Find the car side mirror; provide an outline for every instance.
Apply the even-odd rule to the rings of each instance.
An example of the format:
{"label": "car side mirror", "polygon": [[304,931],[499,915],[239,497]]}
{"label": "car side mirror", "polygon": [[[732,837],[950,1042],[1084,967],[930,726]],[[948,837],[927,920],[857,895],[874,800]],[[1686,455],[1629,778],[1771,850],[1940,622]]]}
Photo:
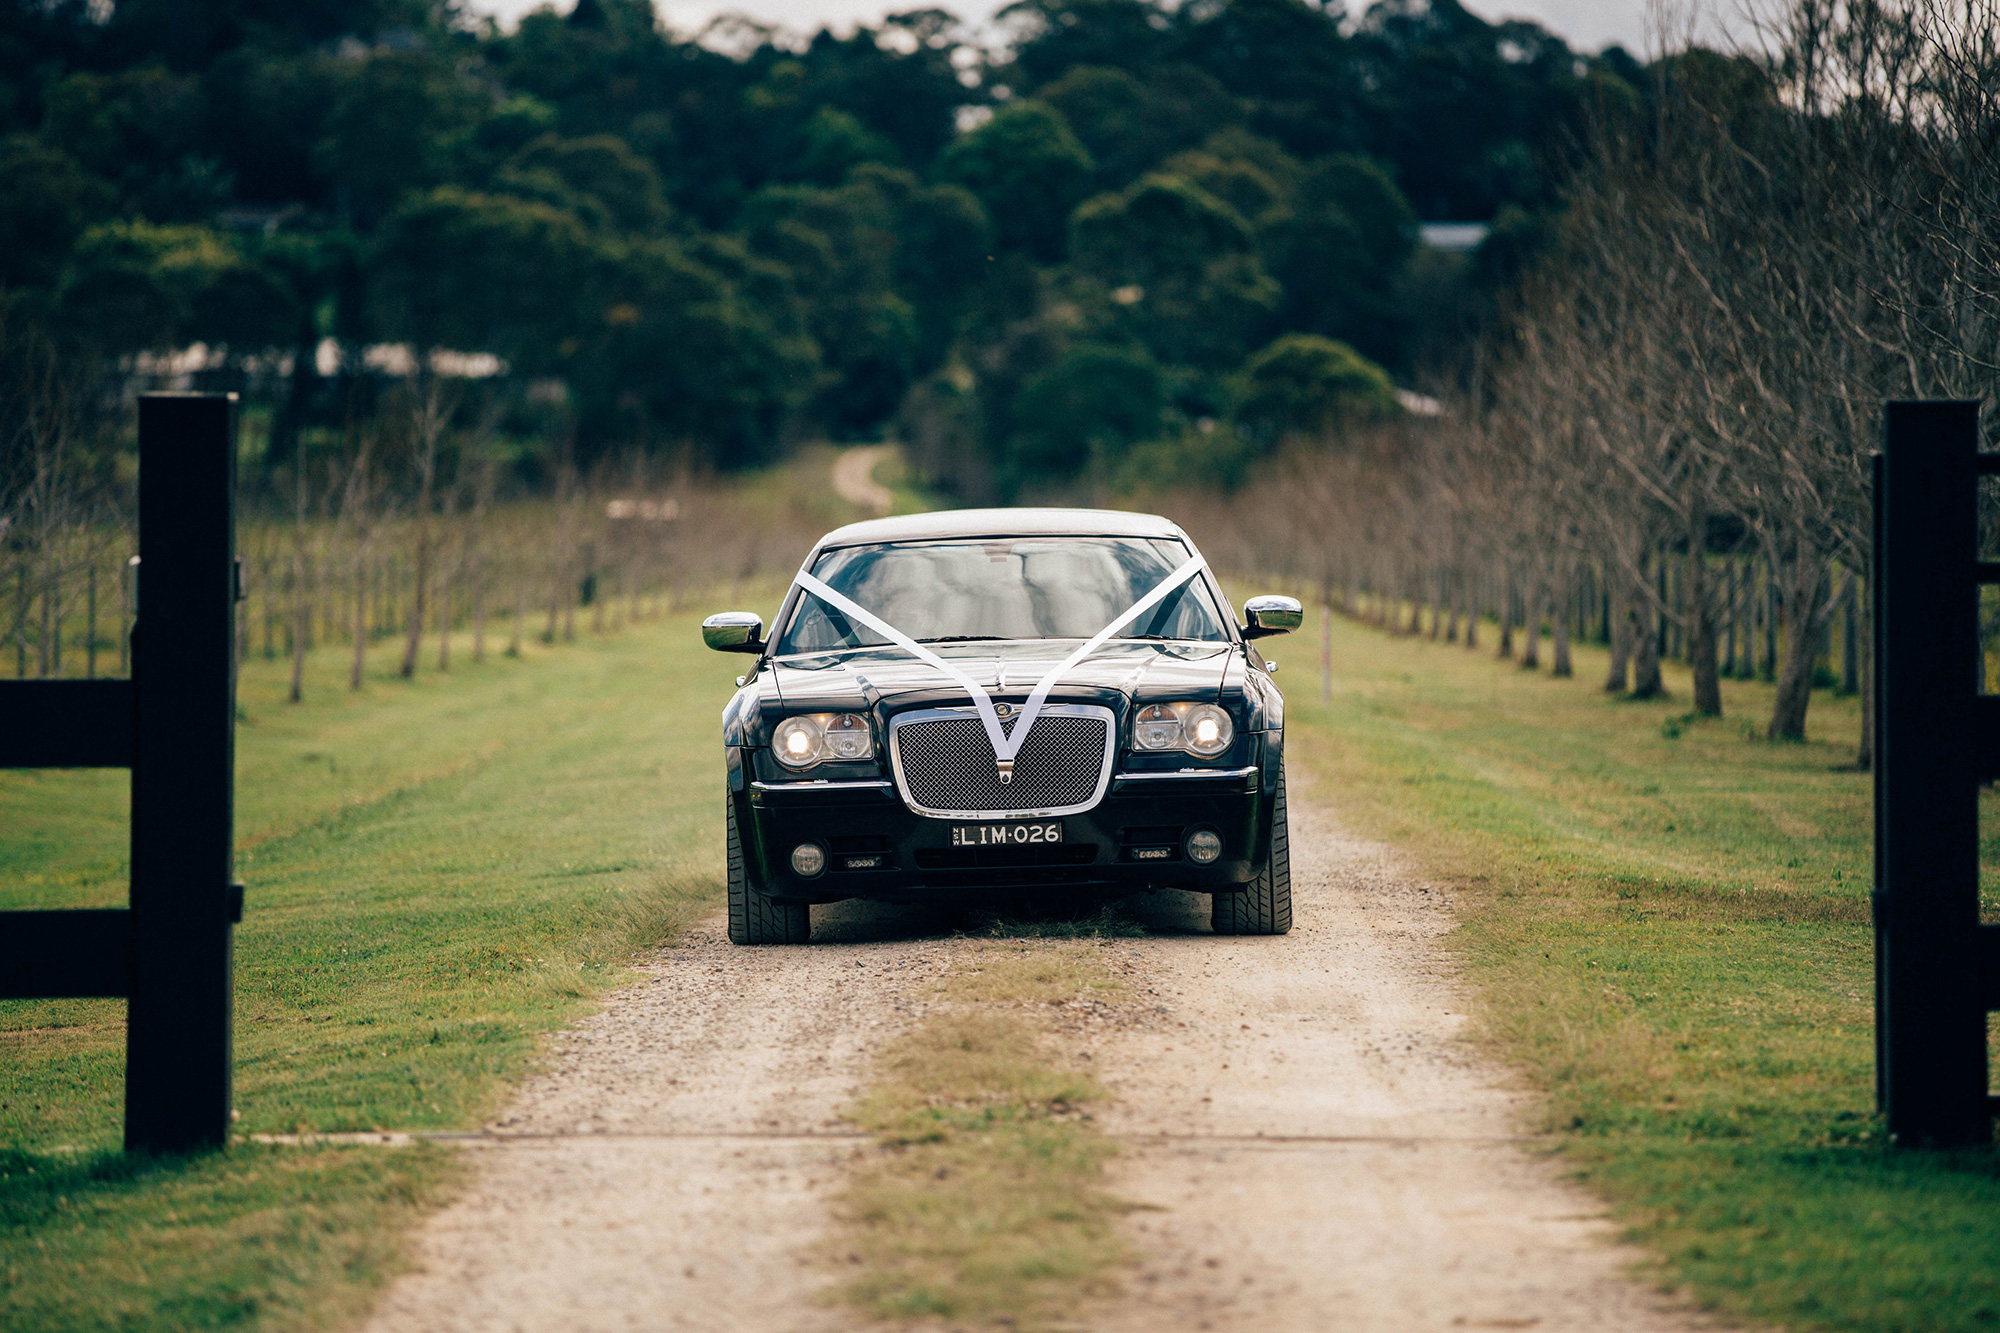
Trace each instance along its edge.
{"label": "car side mirror", "polygon": [[1252,598],[1244,604],[1244,615],[1246,626],[1241,633],[1246,640],[1291,632],[1301,627],[1304,615],[1301,603],[1294,598],[1278,595],[1265,595]]}
{"label": "car side mirror", "polygon": [[760,616],[750,612],[731,611],[708,616],[702,623],[703,640],[707,647],[716,651],[745,653],[761,653],[765,647],[763,622]]}

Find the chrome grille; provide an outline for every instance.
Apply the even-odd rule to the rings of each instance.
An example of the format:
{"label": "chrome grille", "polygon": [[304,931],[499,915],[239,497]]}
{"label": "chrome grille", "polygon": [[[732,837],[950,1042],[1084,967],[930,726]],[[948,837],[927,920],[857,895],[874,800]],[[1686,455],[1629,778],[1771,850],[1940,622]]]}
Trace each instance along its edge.
{"label": "chrome grille", "polygon": [[1077,812],[1097,804],[1108,782],[1113,734],[1110,710],[1080,705],[1050,705],[1038,716],[1016,758],[1010,783],[999,782],[993,746],[978,716],[971,708],[928,710],[891,719],[892,743],[897,778],[906,802],[920,813],[944,815],[1021,815]]}

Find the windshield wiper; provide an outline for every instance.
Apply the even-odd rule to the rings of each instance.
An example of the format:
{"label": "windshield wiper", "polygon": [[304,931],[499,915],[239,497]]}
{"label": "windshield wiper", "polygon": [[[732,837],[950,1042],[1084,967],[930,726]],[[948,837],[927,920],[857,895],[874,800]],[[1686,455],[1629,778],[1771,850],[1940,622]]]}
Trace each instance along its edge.
{"label": "windshield wiper", "polygon": [[977,634],[940,636],[915,640],[920,643],[949,643],[979,641],[1005,641],[1009,636]]}

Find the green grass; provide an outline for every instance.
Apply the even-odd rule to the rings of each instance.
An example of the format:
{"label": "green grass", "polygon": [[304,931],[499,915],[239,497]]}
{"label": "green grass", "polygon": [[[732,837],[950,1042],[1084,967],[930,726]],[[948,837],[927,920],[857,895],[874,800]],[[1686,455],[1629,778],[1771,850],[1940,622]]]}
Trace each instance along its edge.
{"label": "green grass", "polygon": [[[530,1064],[538,1035],[583,1013],[623,976],[627,957],[720,902],[716,716],[731,687],[732,664],[701,649],[692,612],[620,634],[472,665],[464,644],[449,678],[428,671],[411,683],[389,676],[394,649],[382,645],[363,693],[344,691],[339,649],[313,662],[304,705],[283,703],[284,663],[249,662],[240,687],[238,874],[248,885],[246,916],[236,935],[236,1100],[243,1134],[476,1126]],[[116,1153],[122,1109],[123,1004],[112,1001],[0,1002],[0,1329],[287,1326],[338,1323],[392,1267],[398,1224],[448,1189],[457,1169],[445,1152],[240,1147],[188,1163],[134,1164]],[[0,772],[0,907],[104,905],[124,898],[126,823],[123,773]]]}
{"label": "green grass", "polygon": [[859,1265],[859,1274],[836,1289],[834,1297],[886,1319],[942,1319],[952,1324],[1034,1329],[1067,1323],[1084,1299],[1114,1291],[1114,1272],[1128,1255],[1115,1226],[1125,1207],[1102,1190],[1103,1165],[1113,1148],[1092,1125],[1086,1108],[1105,1094],[1093,1078],[1056,1054],[1048,1039],[1050,1006],[1081,997],[1115,1004],[1120,986],[1081,943],[1031,943],[987,944],[941,984],[937,1004],[914,1030],[889,1045],[852,1116],[880,1136],[880,1150],[853,1170],[838,1203],[843,1225],[831,1248],[832,1259]]}
{"label": "green grass", "polygon": [[[1602,694],[1603,654],[1579,651],[1576,680],[1556,681],[1478,652],[1336,622],[1332,704],[1319,703],[1317,632],[1275,646],[1288,692],[1288,758],[1346,823],[1409,850],[1424,872],[1459,889],[1460,925],[1452,938],[1480,995],[1482,1033],[1544,1092],[1543,1113],[1573,1167],[1609,1198],[1634,1235],[1663,1258],[1660,1276],[1715,1308],[1804,1328],[1973,1330],[2000,1327],[2000,1160],[1993,1153],[1925,1154],[1886,1145],[1873,1106],[1870,778],[1849,769],[1858,719],[1854,700],[1816,695],[1806,744],[1754,740],[1771,701],[1769,685],[1725,682],[1723,720],[1688,717],[1689,680],[1669,668],[1670,699],[1635,703]],[[1987,863],[2000,860],[1987,819]]]}

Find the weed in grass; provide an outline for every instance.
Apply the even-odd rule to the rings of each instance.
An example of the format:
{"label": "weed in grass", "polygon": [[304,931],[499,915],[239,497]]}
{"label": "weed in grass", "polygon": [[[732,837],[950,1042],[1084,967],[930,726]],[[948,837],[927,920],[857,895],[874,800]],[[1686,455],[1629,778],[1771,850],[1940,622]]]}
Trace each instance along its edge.
{"label": "weed in grass", "polygon": [[1096,965],[1085,946],[989,946],[943,983],[933,1011],[879,1057],[871,1084],[850,1114],[880,1137],[879,1152],[855,1170],[839,1202],[843,1228],[831,1256],[859,1266],[860,1273],[837,1288],[833,1298],[891,1319],[941,1318],[963,1324],[1034,1330],[1061,1323],[1087,1298],[1115,1291],[1114,1274],[1128,1256],[1115,1228],[1125,1207],[1102,1190],[1103,1163],[1113,1150],[1090,1122],[1086,1108],[1105,1094],[1095,1079],[1055,1054],[1042,1018],[1051,1006],[1084,996],[1098,1002],[1117,995],[1118,981]]}

